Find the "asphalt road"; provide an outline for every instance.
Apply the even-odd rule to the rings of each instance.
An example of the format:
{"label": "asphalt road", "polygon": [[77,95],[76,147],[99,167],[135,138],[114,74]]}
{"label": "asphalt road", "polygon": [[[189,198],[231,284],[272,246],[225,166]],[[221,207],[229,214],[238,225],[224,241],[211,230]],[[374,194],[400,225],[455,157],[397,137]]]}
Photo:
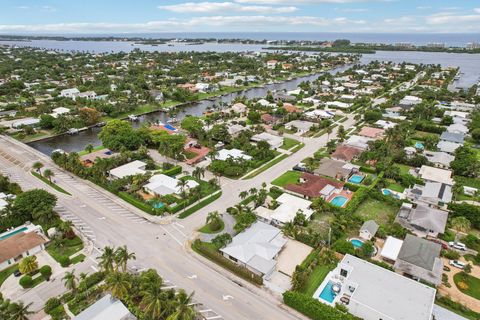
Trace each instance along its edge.
{"label": "asphalt road", "polygon": [[[283,305],[279,299],[271,294],[246,282],[191,252],[189,242],[194,238],[196,229],[203,225],[208,212],[216,210],[222,212],[228,207],[236,204],[240,200],[238,194],[253,187],[260,188],[263,182],[268,183],[326,144],[327,135],[317,138],[304,138],[305,147],[252,179],[236,181],[222,178],[222,197],[184,220],[169,218],[152,222],[144,218],[153,219],[139,210],[97,186],[65,172],[54,165],[50,158],[27,146],[8,137],[0,136],[0,169],[25,189],[44,188],[58,197],[58,210],[65,219],[74,220],[77,228],[92,241],[98,250],[106,246],[116,246],[127,245],[129,250],[135,252],[137,259],[129,265],[145,268],[155,268],[159,274],[172,283],[189,291],[195,291],[196,300],[204,304],[205,309],[212,310],[211,319],[305,319],[301,315]],[[32,164],[39,160],[48,168],[54,170],[56,183],[73,195],[71,196],[57,192],[30,174]],[[346,129],[354,124],[353,115],[343,124]],[[335,136],[336,129],[329,137]]]}

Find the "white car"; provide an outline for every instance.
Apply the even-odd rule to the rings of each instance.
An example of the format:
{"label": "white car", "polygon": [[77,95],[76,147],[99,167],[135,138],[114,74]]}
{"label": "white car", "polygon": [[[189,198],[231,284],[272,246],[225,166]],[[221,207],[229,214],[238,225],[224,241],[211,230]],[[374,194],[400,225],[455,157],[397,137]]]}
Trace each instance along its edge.
{"label": "white car", "polygon": [[452,266],[456,267],[460,269],[465,269],[463,268],[467,265],[466,264],[460,261],[456,260],[451,260],[450,259],[449,264]]}
{"label": "white car", "polygon": [[460,242],[455,242],[451,241],[453,242],[449,242],[449,246],[455,249],[465,251],[467,249],[465,244],[464,244]]}

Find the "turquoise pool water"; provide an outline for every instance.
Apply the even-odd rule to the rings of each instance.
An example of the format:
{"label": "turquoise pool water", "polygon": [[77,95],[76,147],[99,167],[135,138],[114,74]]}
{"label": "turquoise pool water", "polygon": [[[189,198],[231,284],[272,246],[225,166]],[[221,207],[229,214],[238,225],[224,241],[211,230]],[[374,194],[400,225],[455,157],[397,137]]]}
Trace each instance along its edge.
{"label": "turquoise pool water", "polygon": [[353,175],[349,178],[348,182],[356,184],[360,184],[363,181],[364,177],[365,176],[355,174]]}
{"label": "turquoise pool water", "polygon": [[348,200],[346,197],[342,196],[336,196],[335,199],[334,197],[330,203],[335,206],[342,207],[343,207]]}
{"label": "turquoise pool water", "polygon": [[424,149],[424,145],[422,143],[418,142],[415,143],[415,148],[420,149]]}
{"label": "turquoise pool water", "polygon": [[382,189],[382,194],[385,195],[391,195],[392,194],[389,189]]}
{"label": "turquoise pool water", "polygon": [[361,247],[363,246],[363,242],[361,240],[357,239],[351,239],[350,241],[356,249]]}
{"label": "turquoise pool water", "polygon": [[26,227],[22,227],[24,228],[21,228],[17,230],[11,231],[13,232],[7,233],[5,234],[0,237],[0,240],[4,240],[14,235],[25,231],[29,229]]}
{"label": "turquoise pool water", "polygon": [[332,289],[333,283],[334,282],[329,281],[320,294],[320,298],[330,303],[332,303],[334,300],[336,296]]}
{"label": "turquoise pool water", "polygon": [[152,207],[156,209],[160,209],[166,206],[165,205],[163,202],[155,202],[157,203],[153,203]]}

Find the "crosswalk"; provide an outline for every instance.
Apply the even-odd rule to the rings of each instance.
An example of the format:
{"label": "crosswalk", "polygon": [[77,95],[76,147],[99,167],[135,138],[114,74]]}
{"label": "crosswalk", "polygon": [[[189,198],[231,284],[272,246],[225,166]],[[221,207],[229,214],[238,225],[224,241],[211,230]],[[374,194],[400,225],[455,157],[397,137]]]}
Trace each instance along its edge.
{"label": "crosswalk", "polygon": [[69,212],[66,208],[61,205],[57,205],[54,209],[60,215],[63,220],[68,220],[72,222],[77,230],[78,230],[85,236],[90,240],[95,243],[96,237],[94,231],[92,230],[88,224],[77,216]]}

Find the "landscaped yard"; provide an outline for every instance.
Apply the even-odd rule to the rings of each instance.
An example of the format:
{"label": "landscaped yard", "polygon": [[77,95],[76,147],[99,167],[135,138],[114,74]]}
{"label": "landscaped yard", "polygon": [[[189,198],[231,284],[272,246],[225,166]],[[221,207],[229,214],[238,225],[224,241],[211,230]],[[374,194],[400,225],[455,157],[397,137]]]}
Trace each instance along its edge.
{"label": "landscaped yard", "polygon": [[[102,145],[98,146],[97,146],[92,149],[92,152],[98,151],[99,150],[104,149],[104,146]],[[83,151],[79,151],[78,154],[80,156],[82,156],[85,155],[90,153],[86,150],[81,150]]]}
{"label": "landscaped yard", "polygon": [[62,256],[66,256],[69,257],[79,251],[83,249],[83,241],[78,237],[71,239],[63,239],[60,245],[56,246],[55,243],[51,243],[46,249],[49,254],[58,262],[60,262]]}
{"label": "landscaped yard", "polygon": [[454,280],[455,284],[459,290],[463,293],[480,300],[480,279],[472,276],[463,272],[461,272],[454,275]]}
{"label": "landscaped yard", "polygon": [[271,182],[274,185],[281,187],[283,187],[289,184],[294,184],[298,182],[300,177],[302,173],[298,171],[288,171],[282,175]]}
{"label": "landscaped yard", "polygon": [[400,173],[403,174],[409,174],[410,167],[406,165],[396,163],[395,166],[399,168],[400,168]]}
{"label": "landscaped yard", "polygon": [[296,139],[286,138],[285,136],[283,144],[280,148],[286,150],[288,150],[295,146],[299,144],[299,141],[295,140]]}
{"label": "landscaped yard", "polygon": [[221,232],[224,228],[224,223],[222,219],[220,229],[214,231],[211,227],[211,224],[207,224],[203,226],[203,227],[199,229],[200,232],[208,234],[212,234]]}
{"label": "landscaped yard", "polygon": [[397,183],[395,183],[394,181],[390,183],[387,187],[387,189],[388,189],[402,193],[405,189],[404,187]]}
{"label": "landscaped yard", "polygon": [[10,275],[14,273],[14,271],[18,269],[18,264],[15,264],[1,271],[0,272],[0,287],[3,283]]}
{"label": "landscaped yard", "polygon": [[313,296],[313,295],[323,281],[327,275],[329,271],[333,270],[334,266],[322,265],[318,265],[312,272],[308,279],[304,288],[302,288],[301,292],[304,293],[309,296]]}
{"label": "landscaped yard", "polygon": [[387,203],[371,198],[367,198],[358,208],[355,213],[361,217],[365,220],[374,220],[380,225],[384,225],[389,223],[395,216],[398,210],[398,208]]}

